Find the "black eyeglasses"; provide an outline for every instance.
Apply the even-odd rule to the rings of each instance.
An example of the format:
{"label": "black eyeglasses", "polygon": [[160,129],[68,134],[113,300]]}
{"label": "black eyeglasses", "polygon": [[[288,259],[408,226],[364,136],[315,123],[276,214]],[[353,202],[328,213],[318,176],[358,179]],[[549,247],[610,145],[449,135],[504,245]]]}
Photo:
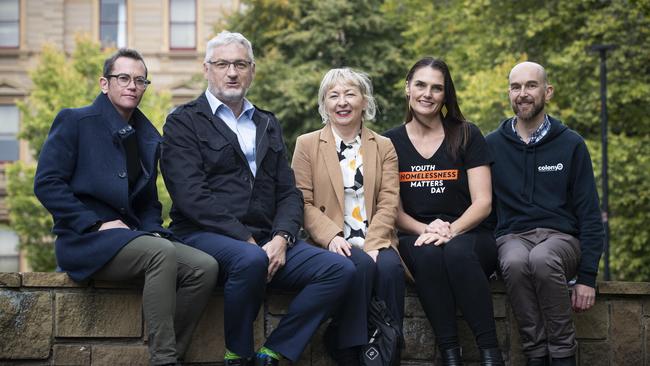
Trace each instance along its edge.
{"label": "black eyeglasses", "polygon": [[235,69],[239,71],[245,71],[252,65],[252,61],[241,60],[229,61],[220,59],[215,61],[206,61],[206,63],[210,64],[216,67],[218,70],[223,71],[229,69],[230,65],[234,65]]}
{"label": "black eyeglasses", "polygon": [[131,82],[133,80],[136,87],[140,89],[145,89],[152,82],[143,77],[138,77],[132,78],[129,74],[121,73],[116,75],[113,74],[104,76],[107,78],[116,77],[117,83],[120,87],[127,87]]}

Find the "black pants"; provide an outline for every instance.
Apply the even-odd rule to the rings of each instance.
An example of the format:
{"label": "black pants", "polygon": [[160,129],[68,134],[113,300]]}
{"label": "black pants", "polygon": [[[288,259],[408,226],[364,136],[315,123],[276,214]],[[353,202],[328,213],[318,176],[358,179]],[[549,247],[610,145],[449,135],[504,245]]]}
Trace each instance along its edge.
{"label": "black pants", "polygon": [[488,277],[496,268],[497,251],[493,234],[487,230],[477,229],[470,232],[457,236],[444,245],[438,246],[430,244],[417,247],[413,245],[418,236],[408,235],[400,236],[399,251],[415,279],[417,292],[424,310],[433,328],[439,348],[443,350],[459,347],[456,320],[456,305],[460,308],[473,333],[480,348],[493,348],[498,346],[493,311],[491,293],[489,288]]}

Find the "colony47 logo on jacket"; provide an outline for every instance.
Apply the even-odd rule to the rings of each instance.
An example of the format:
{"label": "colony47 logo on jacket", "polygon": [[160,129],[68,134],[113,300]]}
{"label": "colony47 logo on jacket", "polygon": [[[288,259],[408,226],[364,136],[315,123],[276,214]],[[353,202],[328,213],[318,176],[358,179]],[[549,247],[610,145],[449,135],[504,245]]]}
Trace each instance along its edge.
{"label": "colony47 logo on jacket", "polygon": [[562,171],[564,167],[565,166],[561,163],[556,163],[558,164],[550,165],[541,165],[537,167],[538,172],[543,172],[541,173],[548,172],[553,172]]}

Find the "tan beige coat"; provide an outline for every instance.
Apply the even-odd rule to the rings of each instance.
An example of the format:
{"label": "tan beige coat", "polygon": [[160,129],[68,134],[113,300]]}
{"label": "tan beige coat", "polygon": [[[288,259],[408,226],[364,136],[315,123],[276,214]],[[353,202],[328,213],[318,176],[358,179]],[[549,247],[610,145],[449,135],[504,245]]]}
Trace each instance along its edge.
{"label": "tan beige coat", "polygon": [[[343,232],[344,218],[344,191],[343,180],[336,149],[334,136],[329,123],[324,128],[301,136],[297,139],[292,164],[295,173],[297,186],[304,194],[304,227],[315,244],[328,248],[329,242],[338,234]],[[399,200],[399,185],[397,155],[390,140],[364,127],[361,133],[361,153],[363,158],[364,196],[367,217],[369,224],[364,245],[365,252],[397,245],[395,222]]]}

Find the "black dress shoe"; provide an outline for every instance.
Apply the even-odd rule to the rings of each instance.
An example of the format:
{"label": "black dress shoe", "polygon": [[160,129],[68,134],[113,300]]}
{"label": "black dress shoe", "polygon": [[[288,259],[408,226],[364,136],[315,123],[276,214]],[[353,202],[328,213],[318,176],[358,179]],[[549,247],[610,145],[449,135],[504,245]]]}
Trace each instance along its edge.
{"label": "black dress shoe", "polygon": [[480,366],[505,366],[502,356],[501,352],[499,348],[491,348],[487,349],[480,349]]}
{"label": "black dress shoe", "polygon": [[568,356],[570,357],[560,358],[551,358],[551,362],[550,365],[553,366],[576,366],[576,361],[575,356]]}
{"label": "black dress shoe", "polygon": [[445,350],[441,350],[441,358],[444,366],[463,366],[464,364],[462,358],[462,352],[460,346],[455,348]]}
{"label": "black dress shoe", "polygon": [[549,360],[548,356],[543,356],[545,357],[539,357],[527,358],[527,361],[526,366],[549,366]]}
{"label": "black dress shoe", "polygon": [[280,361],[270,356],[263,354],[257,354],[254,365],[257,366],[278,366]]}
{"label": "black dress shoe", "polygon": [[248,366],[253,364],[251,363],[250,363],[248,359],[244,358],[239,358],[237,359],[224,359],[224,366]]}

